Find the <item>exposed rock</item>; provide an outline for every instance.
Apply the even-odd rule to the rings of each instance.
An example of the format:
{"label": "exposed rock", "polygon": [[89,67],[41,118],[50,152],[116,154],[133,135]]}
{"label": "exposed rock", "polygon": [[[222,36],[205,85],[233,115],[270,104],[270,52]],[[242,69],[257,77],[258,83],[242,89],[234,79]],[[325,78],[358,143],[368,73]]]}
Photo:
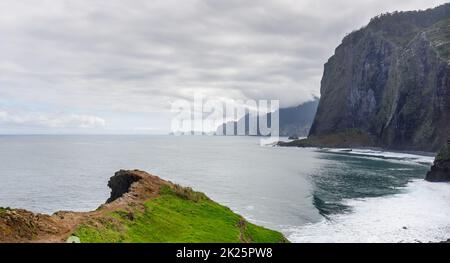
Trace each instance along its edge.
{"label": "exposed rock", "polygon": [[112,202],[118,198],[122,197],[125,193],[129,192],[131,187],[132,183],[136,182],[142,179],[142,178],[143,177],[138,174],[134,173],[130,173],[126,171],[120,170],[122,171],[116,172],[116,174],[112,177],[111,177],[108,183],[108,186],[111,190],[111,194],[110,198],[105,202],[108,203]]}
{"label": "exposed rock", "polygon": [[39,214],[20,209],[0,208],[0,242],[66,242],[77,225],[88,221],[92,221],[102,217],[109,212],[118,210],[127,211],[127,217],[132,219],[133,215],[129,210],[138,208],[143,205],[144,201],[157,197],[162,186],[166,185],[174,187],[178,187],[170,182],[166,181],[142,171],[136,170],[121,170],[110,178],[108,185],[111,189],[111,196],[104,205],[100,206],[97,210],[90,212],[81,212],[61,211],[51,215]]}
{"label": "exposed rock", "polygon": [[310,132],[310,136],[322,138],[349,130],[358,130],[371,138],[370,142],[379,147],[396,150],[430,151],[437,152],[446,140],[450,122],[450,3],[424,11],[402,12],[383,15],[375,18],[365,27],[348,35],[325,65],[321,86],[321,98],[315,120]]}
{"label": "exposed rock", "polygon": [[448,139],[447,143],[442,149],[437,156],[433,165],[431,168],[431,171],[428,172],[426,176],[426,180],[432,182],[449,182],[450,180],[450,139]]}
{"label": "exposed rock", "polygon": [[[192,203],[207,202],[196,206],[202,208],[206,205],[205,210],[198,214],[186,213],[178,213],[175,225],[179,225],[180,221],[198,220],[209,221],[209,207],[217,209],[219,215],[226,214],[223,218],[211,217],[212,224],[223,219],[222,224],[231,218],[240,217],[228,208],[222,206],[211,200],[202,193],[196,192],[191,189],[174,184],[142,171],[136,170],[129,171],[121,170],[112,177],[108,184],[111,188],[111,196],[107,202],[94,211],[88,212],[77,212],[63,211],[50,215],[37,214],[25,210],[5,208],[0,208],[0,243],[9,242],[58,242],[65,243],[92,242],[83,235],[83,230],[77,232],[80,228],[93,230],[104,231],[105,235],[92,235],[101,238],[100,242],[126,242],[121,238],[108,240],[109,234],[114,233],[122,237],[126,235],[130,236],[137,235],[137,239],[127,239],[131,242],[153,242],[160,241],[157,232],[154,239],[149,239],[149,232],[142,232],[139,224],[165,227],[169,218],[152,218],[153,212],[147,207],[154,200],[160,206],[155,199],[159,197],[164,198],[170,196],[169,200],[175,197],[174,203],[169,203],[164,209],[172,217],[182,206],[192,208]],[[247,225],[234,226],[240,232],[241,242],[266,242],[264,238],[267,233],[274,234],[277,242],[288,242],[281,233],[253,225],[251,226],[253,230],[257,229],[265,234],[250,235]],[[166,240],[174,242],[179,234],[180,241],[187,234],[184,230],[170,232],[171,237]],[[217,229],[217,235],[211,235],[207,234],[203,236],[204,240],[213,242],[215,236],[220,237],[221,229]],[[137,220],[138,233],[127,230],[127,223],[134,225]],[[204,231],[204,229],[195,228],[190,225],[189,229],[193,234]],[[207,231],[215,231],[213,228]]]}
{"label": "exposed rock", "polygon": [[104,206],[116,206],[119,204],[125,207],[132,203],[141,203],[141,202],[155,197],[159,195],[160,188],[165,185],[175,187],[175,185],[168,181],[163,180],[160,178],[143,171],[137,170],[121,170],[116,172],[114,176],[110,178],[108,185],[111,189],[111,195]]}
{"label": "exposed rock", "polygon": [[40,236],[44,237],[66,231],[65,227],[57,223],[59,222],[50,216],[41,214],[37,214],[21,209],[0,209],[0,242],[26,242],[26,240],[33,240],[35,237]]}

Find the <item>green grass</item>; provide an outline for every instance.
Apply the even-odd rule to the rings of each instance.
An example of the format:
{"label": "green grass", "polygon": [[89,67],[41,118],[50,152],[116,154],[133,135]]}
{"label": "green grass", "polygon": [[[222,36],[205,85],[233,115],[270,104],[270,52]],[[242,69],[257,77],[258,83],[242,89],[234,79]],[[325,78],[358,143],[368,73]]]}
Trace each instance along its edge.
{"label": "green grass", "polygon": [[1,214],[9,210],[11,209],[9,207],[5,208],[4,207],[0,207],[0,214]]}
{"label": "green grass", "polygon": [[189,188],[176,186],[171,188],[165,186],[161,190],[161,196],[145,203],[144,211],[131,213],[123,211],[114,212],[100,222],[93,222],[79,226],[73,235],[79,237],[82,242],[93,243],[102,242],[151,243],[156,242],[171,243],[224,242],[228,243],[243,242],[272,243],[286,241],[282,234],[247,222],[240,216],[234,213],[228,208],[209,200],[203,193],[196,192]]}

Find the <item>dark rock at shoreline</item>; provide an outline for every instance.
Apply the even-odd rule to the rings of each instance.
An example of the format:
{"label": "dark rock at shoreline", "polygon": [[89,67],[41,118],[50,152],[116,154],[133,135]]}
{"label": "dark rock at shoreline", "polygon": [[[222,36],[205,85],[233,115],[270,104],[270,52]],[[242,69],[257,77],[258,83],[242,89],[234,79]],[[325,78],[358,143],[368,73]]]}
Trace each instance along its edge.
{"label": "dark rock at shoreline", "polygon": [[450,139],[448,139],[447,144],[442,149],[437,156],[433,165],[431,168],[431,171],[428,172],[425,179],[428,181],[433,182],[450,182]]}
{"label": "dark rock at shoreline", "polygon": [[450,160],[446,160],[448,161],[435,161],[434,165],[432,166],[431,171],[427,173],[426,180],[432,182],[450,182]]}

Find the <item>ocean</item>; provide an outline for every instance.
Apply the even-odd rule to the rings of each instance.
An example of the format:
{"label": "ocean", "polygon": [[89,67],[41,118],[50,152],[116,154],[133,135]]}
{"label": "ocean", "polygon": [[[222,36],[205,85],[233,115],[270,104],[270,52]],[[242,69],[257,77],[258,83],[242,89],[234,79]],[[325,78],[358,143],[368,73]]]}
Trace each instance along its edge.
{"label": "ocean", "polygon": [[95,209],[109,198],[108,179],[119,169],[139,169],[205,193],[214,200],[229,207],[254,223],[282,231],[291,242],[420,242],[441,241],[450,238],[450,183],[426,183],[423,179],[431,164],[434,157],[369,150],[299,148],[286,148],[260,145],[259,137],[172,136],[107,135],[36,135],[32,136],[0,136],[0,206],[25,209],[48,214],[61,210],[87,211]]}

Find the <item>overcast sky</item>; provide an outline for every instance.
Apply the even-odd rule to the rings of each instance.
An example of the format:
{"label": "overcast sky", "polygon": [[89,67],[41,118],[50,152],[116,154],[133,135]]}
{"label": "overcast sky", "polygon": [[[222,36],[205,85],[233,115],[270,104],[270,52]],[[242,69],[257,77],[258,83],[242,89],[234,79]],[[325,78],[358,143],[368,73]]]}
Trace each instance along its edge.
{"label": "overcast sky", "polygon": [[370,18],[381,13],[402,10],[426,9],[447,2],[436,0],[340,0],[266,0],[260,1],[208,0],[152,0],[39,0],[0,0],[0,133],[154,133],[167,132],[170,124],[170,102],[180,98],[192,99],[193,92],[199,92],[212,98],[255,99],[279,99],[282,106],[297,105],[319,95],[323,65],[346,34],[367,24]]}

